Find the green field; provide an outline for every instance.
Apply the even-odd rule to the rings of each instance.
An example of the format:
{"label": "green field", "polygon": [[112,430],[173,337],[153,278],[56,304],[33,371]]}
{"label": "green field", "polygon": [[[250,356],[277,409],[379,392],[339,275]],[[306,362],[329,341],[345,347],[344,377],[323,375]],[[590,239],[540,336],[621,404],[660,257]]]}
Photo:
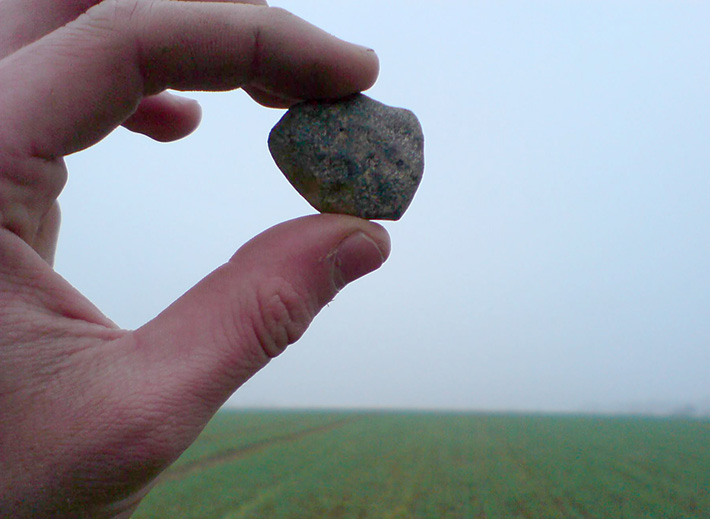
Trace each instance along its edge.
{"label": "green field", "polygon": [[164,476],[135,514],[136,519],[343,518],[503,518],[594,518],[605,519],[624,518],[710,518],[710,421],[686,419],[621,418],[421,413],[271,412],[220,412],[195,443]]}

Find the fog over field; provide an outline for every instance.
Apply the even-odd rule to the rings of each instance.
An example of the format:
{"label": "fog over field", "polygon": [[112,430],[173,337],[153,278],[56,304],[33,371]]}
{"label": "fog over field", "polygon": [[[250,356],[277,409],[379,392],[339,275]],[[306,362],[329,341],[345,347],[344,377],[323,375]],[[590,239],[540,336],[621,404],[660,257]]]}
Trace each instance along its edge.
{"label": "fog over field", "polygon": [[166,516],[183,519],[251,518],[290,519],[298,517],[378,519],[400,517],[419,519],[487,518],[492,519],[528,518],[567,519],[575,517],[613,519],[644,517],[706,519],[710,500],[710,441],[706,422],[632,417],[561,416],[459,413],[383,412],[243,411],[218,413],[192,447],[169,469],[138,509],[135,519],[161,519]]}
{"label": "fog over field", "polygon": [[[410,108],[419,116],[425,132],[426,170],[418,195],[401,221],[384,223],[394,242],[392,256],[382,269],[346,288],[318,317],[303,339],[245,385],[228,403],[232,406],[412,408],[555,411],[635,411],[710,415],[710,185],[710,2],[418,2],[365,0],[336,2],[286,0],[273,2],[343,38],[375,48],[381,60],[380,79],[367,94],[386,103]],[[230,256],[242,243],[274,224],[314,212],[275,167],[265,144],[269,131],[284,112],[260,107],[239,91],[226,93],[189,93],[203,104],[203,124],[194,134],[177,143],[159,144],[120,128],[98,146],[68,158],[70,180],[61,198],[64,219],[56,269],[121,326],[139,327]]]}

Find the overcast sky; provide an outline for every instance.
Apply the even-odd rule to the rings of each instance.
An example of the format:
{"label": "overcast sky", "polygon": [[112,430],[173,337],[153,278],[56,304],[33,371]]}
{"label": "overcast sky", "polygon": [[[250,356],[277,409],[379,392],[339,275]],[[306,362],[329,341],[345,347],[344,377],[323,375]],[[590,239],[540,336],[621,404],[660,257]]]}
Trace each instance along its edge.
{"label": "overcast sky", "polygon": [[[381,270],[348,287],[320,315],[304,338],[249,382],[229,403],[238,406],[343,406],[575,411],[654,401],[675,403],[710,401],[710,35],[708,2],[427,2],[366,0],[334,2],[285,0],[277,3],[340,37],[375,48],[381,60],[381,77],[369,94],[380,101],[412,109],[421,119],[426,139],[426,171],[418,195],[401,222],[385,223],[393,238],[393,255]],[[222,262],[253,235],[279,222],[313,212],[275,167],[266,147],[268,132],[284,112],[259,107],[240,92],[194,95],[205,109],[202,126],[190,138],[164,145],[120,129],[93,148],[69,158],[70,180],[61,198],[64,220],[56,268],[122,327],[139,327]]]}

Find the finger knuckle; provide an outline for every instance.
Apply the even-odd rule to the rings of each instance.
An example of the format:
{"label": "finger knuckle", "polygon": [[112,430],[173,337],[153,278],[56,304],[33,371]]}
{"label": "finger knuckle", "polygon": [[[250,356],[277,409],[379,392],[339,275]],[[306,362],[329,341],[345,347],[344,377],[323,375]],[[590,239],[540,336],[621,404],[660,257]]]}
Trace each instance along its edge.
{"label": "finger knuckle", "polygon": [[119,24],[125,23],[130,25],[131,22],[138,20],[150,10],[154,4],[156,0],[104,0],[91,9],[87,11],[88,20],[98,25],[112,28]]}
{"label": "finger knuckle", "polygon": [[283,352],[288,345],[298,340],[303,334],[317,312],[310,296],[302,290],[298,290],[292,283],[282,279],[276,279],[257,290],[255,303],[254,307],[256,311],[251,316],[249,324],[259,347],[270,359]]}
{"label": "finger knuckle", "polygon": [[0,226],[9,230],[28,243],[33,243],[43,219],[51,209],[64,186],[67,179],[67,171],[63,160],[59,158],[34,156],[28,155],[19,159],[7,160],[7,157],[0,157]]}
{"label": "finger knuckle", "polygon": [[117,25],[117,21],[132,11],[137,8],[138,0],[104,0],[91,8],[78,18],[73,25],[83,29],[102,30],[114,30]]}

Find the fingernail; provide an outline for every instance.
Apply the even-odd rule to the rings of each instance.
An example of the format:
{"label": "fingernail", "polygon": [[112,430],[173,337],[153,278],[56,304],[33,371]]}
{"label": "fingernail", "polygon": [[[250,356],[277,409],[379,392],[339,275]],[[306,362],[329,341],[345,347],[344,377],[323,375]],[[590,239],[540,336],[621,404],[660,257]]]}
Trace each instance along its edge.
{"label": "fingernail", "polygon": [[334,251],[333,258],[333,279],[336,289],[340,290],[353,281],[379,268],[385,261],[389,253],[389,243],[379,245],[371,238],[359,230],[345,238]]}
{"label": "fingernail", "polygon": [[370,47],[355,43],[352,44],[356,47],[357,47],[366,52],[373,53],[375,53],[375,50]]}

